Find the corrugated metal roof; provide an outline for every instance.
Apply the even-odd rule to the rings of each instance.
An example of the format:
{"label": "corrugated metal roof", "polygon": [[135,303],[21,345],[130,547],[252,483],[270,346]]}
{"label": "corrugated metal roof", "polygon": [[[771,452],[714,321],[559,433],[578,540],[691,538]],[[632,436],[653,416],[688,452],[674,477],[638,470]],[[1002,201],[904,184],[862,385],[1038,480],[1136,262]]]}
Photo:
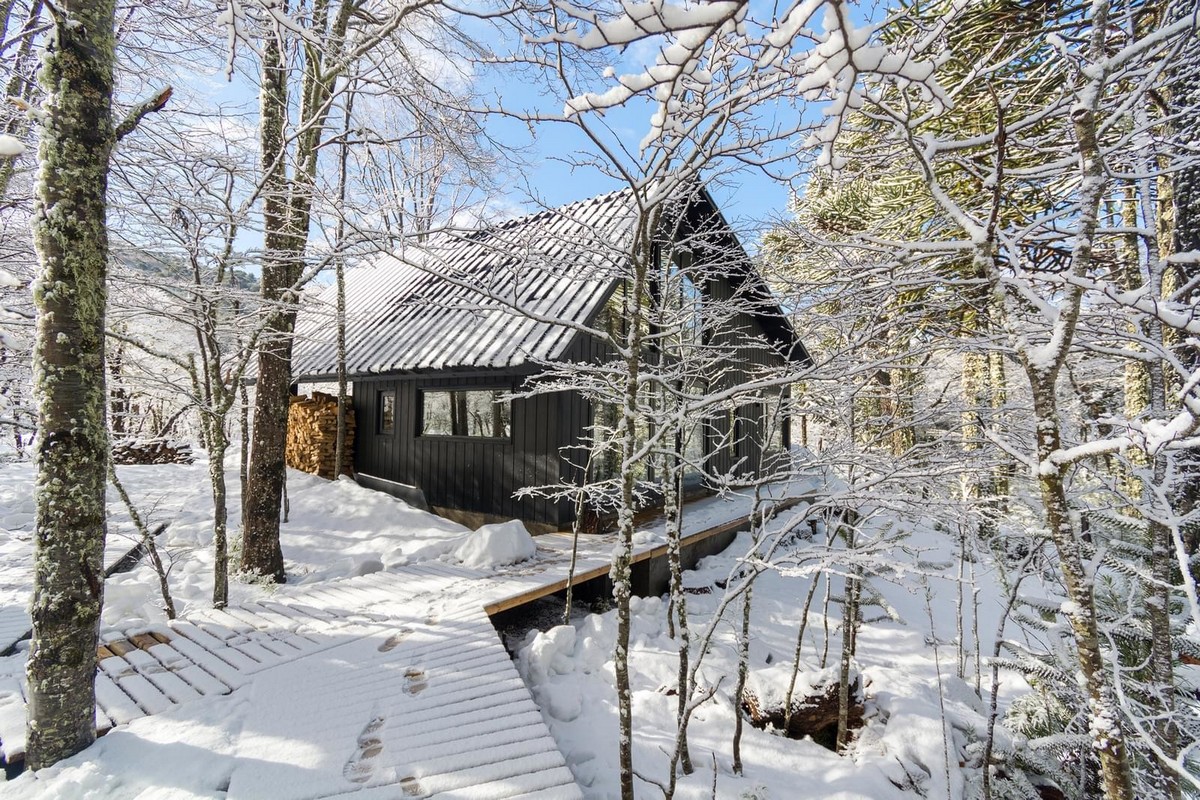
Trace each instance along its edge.
{"label": "corrugated metal roof", "polygon": [[[624,190],[513,220],[480,231],[439,233],[346,273],[347,371],[351,376],[455,368],[503,368],[561,358],[577,333],[569,325],[587,323],[627,262],[637,212],[631,191]],[[330,286],[314,298],[306,297],[298,322],[292,372],[297,378],[324,379],[336,374],[336,342],[333,333],[336,287]]]}

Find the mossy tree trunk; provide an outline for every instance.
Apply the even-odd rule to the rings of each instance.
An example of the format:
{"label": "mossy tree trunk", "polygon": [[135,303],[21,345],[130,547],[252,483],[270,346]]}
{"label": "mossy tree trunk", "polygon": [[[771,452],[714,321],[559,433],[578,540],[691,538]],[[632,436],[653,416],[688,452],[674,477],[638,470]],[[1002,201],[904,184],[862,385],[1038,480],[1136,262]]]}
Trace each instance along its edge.
{"label": "mossy tree trunk", "polygon": [[106,404],[104,350],[107,257],[106,200],[109,159],[116,137],[111,115],[114,57],[114,0],[59,0],[39,79],[45,92],[33,228],[40,272],[34,291],[38,314],[33,366],[39,433],[36,448],[36,530],[34,559],[33,636],[28,663],[28,767],[39,770],[87,747],[94,739],[96,649],[102,601],[108,442],[105,421]]}
{"label": "mossy tree trunk", "polygon": [[291,292],[294,268],[288,256],[294,248],[288,224],[288,188],[285,162],[288,84],[283,52],[277,37],[266,36],[262,48],[262,79],[260,97],[260,137],[263,167],[263,206],[265,257],[262,270],[261,293],[268,306],[268,317],[259,343],[251,447],[243,505],[242,567],[249,572],[283,581],[285,574],[279,538],[279,515],[282,499],[284,472],[284,453],[292,344],[291,338],[295,317]]}

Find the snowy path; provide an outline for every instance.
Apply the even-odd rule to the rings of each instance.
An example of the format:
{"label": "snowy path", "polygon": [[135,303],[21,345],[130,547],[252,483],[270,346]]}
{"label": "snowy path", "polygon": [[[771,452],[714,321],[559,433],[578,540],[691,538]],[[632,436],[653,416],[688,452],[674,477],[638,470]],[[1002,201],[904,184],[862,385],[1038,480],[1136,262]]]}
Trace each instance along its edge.
{"label": "snowy path", "polygon": [[[312,800],[352,793],[356,798],[395,797],[577,798],[581,796],[564,759],[488,617],[488,612],[551,593],[566,580],[570,561],[570,536],[539,536],[536,558],[511,567],[481,571],[430,560],[353,578],[279,588],[270,598],[218,610],[201,608],[174,622],[104,630],[97,686],[97,727],[101,731],[205,697],[236,692],[245,709],[238,720],[227,796],[242,799]],[[747,498],[710,498],[689,506],[687,540],[697,540],[745,519],[750,507]],[[0,686],[0,745],[9,760],[21,756],[24,746],[23,686]],[[580,580],[608,571],[614,539],[611,535],[588,537],[581,544],[576,573]],[[636,535],[635,560],[647,558],[663,548],[663,533],[652,524]]]}

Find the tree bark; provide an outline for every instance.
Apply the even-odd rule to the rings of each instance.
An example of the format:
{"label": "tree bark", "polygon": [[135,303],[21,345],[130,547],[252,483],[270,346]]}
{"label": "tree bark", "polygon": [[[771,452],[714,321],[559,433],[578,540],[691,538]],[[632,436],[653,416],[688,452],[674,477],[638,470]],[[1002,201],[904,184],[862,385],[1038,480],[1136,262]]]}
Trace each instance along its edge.
{"label": "tree bark", "polygon": [[[1071,520],[1061,466],[1050,470],[1044,465],[1037,477],[1047,526],[1057,549],[1063,580],[1072,604],[1071,612],[1067,616],[1074,634],[1078,666],[1088,703],[1094,750],[1099,760],[1106,799],[1111,800],[1132,800],[1133,795],[1128,757],[1118,704],[1109,683],[1099,639],[1092,583],[1083,563],[1078,538]],[[1060,427],[1055,402],[1053,377],[1039,381],[1034,370],[1030,370],[1034,409],[1037,428],[1039,463],[1048,465],[1052,454],[1061,448]]]}
{"label": "tree bark", "polygon": [[280,513],[286,480],[285,451],[292,348],[299,287],[302,280],[321,139],[331,106],[330,100],[339,69],[325,70],[326,56],[338,56],[355,3],[341,2],[330,25],[330,0],[314,0],[311,13],[311,33],[325,41],[329,53],[316,46],[306,46],[295,149],[297,169],[289,180],[286,167],[290,139],[285,134],[288,117],[288,75],[278,35],[266,35],[262,47],[262,86],[260,94],[260,138],[264,170],[263,205],[265,256],[261,285],[262,298],[273,307],[260,337],[252,445],[243,510],[242,569],[281,582],[286,578],[279,538]]}
{"label": "tree bark", "polygon": [[108,453],[104,355],[107,256],[106,199],[109,159],[116,138],[111,117],[115,37],[113,0],[61,0],[39,78],[45,91],[33,233],[41,270],[34,292],[38,315],[33,368],[39,427],[35,458],[37,512],[34,562],[33,635],[28,664],[28,767],[38,770],[84,749],[94,741],[96,651],[103,592],[103,554]]}
{"label": "tree bark", "polygon": [[245,571],[282,582],[286,577],[279,539],[279,516],[282,500],[285,461],[284,457],[294,317],[292,290],[294,268],[288,256],[293,249],[291,232],[288,228],[288,188],[285,159],[288,94],[287,77],[278,38],[266,36],[262,48],[262,83],[260,97],[260,138],[264,171],[263,188],[263,208],[266,252],[261,279],[261,296],[271,307],[259,342],[251,449],[243,500],[242,567]]}
{"label": "tree bark", "polygon": [[656,220],[644,218],[641,239],[633,256],[633,273],[630,277],[630,290],[625,294],[627,305],[624,316],[629,325],[625,343],[626,347],[622,410],[617,432],[621,462],[621,503],[618,515],[618,529],[611,573],[617,613],[618,629],[614,659],[619,718],[619,759],[621,800],[635,800],[632,754],[632,697],[628,662],[631,627],[631,572],[635,509],[636,464],[639,381],[642,353],[643,316],[645,312],[648,265],[653,253],[651,242]]}
{"label": "tree bark", "polygon": [[[1189,47],[1177,57],[1168,98],[1170,117],[1175,120],[1177,169],[1172,172],[1171,192],[1173,201],[1173,253],[1200,251],[1200,165],[1195,156],[1200,120],[1200,50],[1194,29]],[[1179,514],[1194,514],[1200,506],[1200,457],[1194,449],[1179,455],[1179,485],[1174,495]],[[1200,265],[1193,261],[1181,261],[1176,264],[1176,285],[1192,287],[1185,297],[1194,308],[1200,305]],[[1200,549],[1200,520],[1192,519],[1183,525],[1183,535],[1188,555],[1195,555]],[[1181,362],[1194,373],[1200,369],[1200,347],[1183,343],[1180,347]],[[1170,19],[1179,19],[1184,15],[1197,13],[1191,2],[1178,2],[1168,14]],[[1192,577],[1200,581],[1200,568],[1192,568]]]}

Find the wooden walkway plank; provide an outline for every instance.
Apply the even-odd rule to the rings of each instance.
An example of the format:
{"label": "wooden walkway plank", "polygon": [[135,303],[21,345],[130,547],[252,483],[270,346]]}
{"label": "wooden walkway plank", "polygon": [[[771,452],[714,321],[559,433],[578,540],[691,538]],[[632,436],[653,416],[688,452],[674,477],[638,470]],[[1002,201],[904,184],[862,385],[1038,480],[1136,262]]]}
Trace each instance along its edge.
{"label": "wooden walkway plank", "polygon": [[[376,785],[391,784],[393,798],[403,778],[416,777],[427,795],[435,790],[423,784],[427,776],[449,789],[470,784],[472,777],[448,779],[438,774],[444,768],[497,770],[488,752],[498,745],[510,748],[514,760],[536,757],[565,770],[565,761],[554,747],[539,713],[482,609],[475,605],[473,609],[456,610],[429,626],[414,625],[411,635],[389,650],[379,650],[388,639],[384,631],[273,670],[271,682],[254,693],[239,748],[239,754],[257,761],[252,769],[234,769],[229,791],[230,800],[263,796],[270,786],[286,786],[303,780],[308,796],[332,796],[349,791],[360,781],[365,791]],[[270,745],[281,736],[315,745],[321,755],[299,759]],[[305,706],[305,714],[278,713],[279,707]],[[391,588],[388,581],[372,580],[375,590]],[[306,676],[303,687],[290,680],[293,674]],[[328,754],[342,752],[346,760],[339,762]],[[379,742],[365,751],[359,741]],[[517,767],[527,773],[533,763]]]}
{"label": "wooden walkway plank", "polygon": [[[564,767],[563,757],[552,740],[546,741],[523,742],[519,745],[497,748],[491,753],[499,760],[467,766],[472,760],[463,756],[464,768],[425,776],[417,775],[422,790],[431,798],[472,797],[491,797],[484,788],[488,784],[497,784],[509,788],[513,793],[540,788],[537,774],[544,771],[559,774],[556,768]],[[439,763],[448,766],[457,762],[448,757]],[[574,797],[578,798],[582,796],[577,787]],[[568,770],[565,777],[571,776]]]}
{"label": "wooden walkway plank", "polygon": [[144,676],[133,672],[129,674],[123,674],[115,677],[114,681],[137,705],[147,715],[162,713],[175,705],[170,698]]}
{"label": "wooden walkway plank", "polygon": [[183,641],[176,640],[173,646],[211,674],[233,687],[241,686],[257,663],[237,650],[222,643],[213,646],[209,640],[193,638],[195,634],[204,633],[200,628],[182,625],[178,627]]}
{"label": "wooden walkway plank", "polygon": [[145,711],[107,674],[101,673],[96,676],[96,694],[97,704],[101,706],[115,725],[125,724],[137,718],[145,716]]}
{"label": "wooden walkway plank", "polygon": [[[147,680],[174,704],[180,704],[204,695],[185,681],[178,675],[170,671],[156,658],[147,652],[139,649],[126,654],[123,658],[138,674]],[[108,662],[117,659],[104,659]]]}
{"label": "wooden walkway plank", "polygon": [[243,606],[229,606],[225,610],[228,614],[245,622],[260,631],[270,631],[273,635],[288,634],[293,637],[308,639],[308,635],[304,632],[302,623],[294,618],[286,616],[259,603],[250,603]]}
{"label": "wooden walkway plank", "polygon": [[418,759],[426,755],[422,750],[427,749],[432,753],[444,752],[447,744],[465,737],[489,737],[544,724],[540,712],[526,708],[524,703],[518,703],[509,713],[475,717],[463,714],[463,719],[453,718],[441,726],[424,731],[410,731],[408,736],[400,740],[408,743],[406,747],[412,758]]}

